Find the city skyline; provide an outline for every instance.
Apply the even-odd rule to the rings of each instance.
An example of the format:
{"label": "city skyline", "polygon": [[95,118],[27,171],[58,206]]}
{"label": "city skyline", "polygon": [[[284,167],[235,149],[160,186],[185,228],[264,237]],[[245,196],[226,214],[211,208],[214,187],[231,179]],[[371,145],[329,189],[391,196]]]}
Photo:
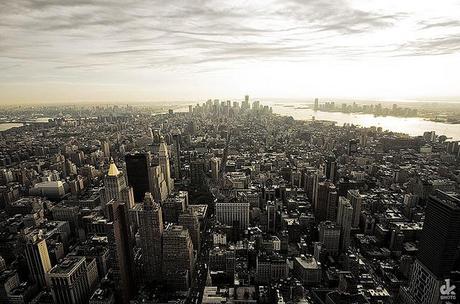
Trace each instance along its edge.
{"label": "city skyline", "polygon": [[86,0],[68,1],[45,0],[41,1],[21,0],[0,3],[1,30],[0,57],[0,103],[146,102],[202,100],[208,96],[227,96],[232,99],[248,93],[261,98],[311,99],[315,97],[328,98],[387,100],[423,99],[456,101],[460,94],[456,81],[456,72],[460,66],[459,40],[460,24],[460,5],[454,1],[445,1],[441,4],[430,1],[323,1],[276,0],[227,3],[207,0],[190,3],[171,1],[166,4],[158,1],[121,1],[111,0],[95,3]]}

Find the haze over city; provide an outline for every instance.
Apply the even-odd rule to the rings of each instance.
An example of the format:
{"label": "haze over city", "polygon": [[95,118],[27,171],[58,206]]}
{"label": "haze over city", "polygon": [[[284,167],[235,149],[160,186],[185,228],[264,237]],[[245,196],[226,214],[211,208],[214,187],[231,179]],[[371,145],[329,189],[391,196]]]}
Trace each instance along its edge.
{"label": "haze over city", "polygon": [[239,98],[247,93],[260,98],[283,98],[300,100],[313,97],[383,100],[397,100],[414,99],[455,101],[460,94],[457,75],[460,68],[460,3],[456,1],[371,1],[367,0],[339,1],[264,0],[260,1],[141,1],[109,0],[102,1],[74,0],[19,0],[0,2],[0,104],[63,102],[127,102],[201,100],[213,96]]}

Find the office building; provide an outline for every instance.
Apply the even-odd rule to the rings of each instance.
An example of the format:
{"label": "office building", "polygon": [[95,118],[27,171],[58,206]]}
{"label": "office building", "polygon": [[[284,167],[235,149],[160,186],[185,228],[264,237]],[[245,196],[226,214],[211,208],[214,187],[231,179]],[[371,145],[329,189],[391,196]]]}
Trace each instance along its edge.
{"label": "office building", "polygon": [[163,238],[163,274],[167,284],[171,287],[180,290],[188,290],[189,287],[193,278],[194,266],[194,253],[193,244],[188,230],[182,226],[174,225],[164,231]]}
{"label": "office building", "polygon": [[65,304],[75,304],[86,303],[89,297],[90,289],[87,273],[86,261],[85,257],[80,257],[74,256],[72,257],[67,257],[57,265],[50,270],[49,275],[54,303]]}
{"label": "office building", "polygon": [[204,188],[205,184],[205,165],[203,160],[195,160],[190,163],[191,184],[196,187],[200,188]]}
{"label": "office building", "polygon": [[288,276],[288,264],[286,258],[276,254],[268,255],[265,254],[257,256],[256,261],[256,280],[258,284],[267,284],[271,282],[275,282]]}
{"label": "office building", "polygon": [[321,264],[313,256],[309,255],[302,255],[299,257],[295,257],[293,263],[293,273],[296,278],[304,285],[315,285],[321,283]]}
{"label": "office building", "polygon": [[352,224],[353,216],[353,208],[350,202],[347,198],[340,196],[339,199],[338,209],[337,216],[337,223],[341,228],[341,247],[343,251],[347,250],[350,245],[350,236]]}
{"label": "office building", "polygon": [[128,185],[133,188],[134,198],[135,202],[142,202],[144,197],[145,193],[150,191],[149,186],[150,186],[149,179],[149,173],[148,169],[150,161],[150,155],[146,153],[134,153],[125,155],[126,169],[128,181]]}
{"label": "office building", "polygon": [[333,222],[329,221],[325,221],[318,224],[319,236],[319,240],[322,244],[322,248],[326,252],[332,255],[336,255],[339,253],[340,243],[340,237],[341,229],[338,225]]}
{"label": "office building", "polygon": [[129,236],[128,209],[126,204],[113,200],[107,204],[109,220],[106,224],[106,233],[108,238],[109,254],[108,264],[111,269],[117,293],[117,297],[121,298],[121,304],[128,304],[133,289],[132,266],[132,246]]}
{"label": "office building", "polygon": [[104,182],[103,203],[105,204],[115,199],[115,200],[126,203],[130,209],[134,204],[134,198],[133,189],[127,186],[125,176],[123,172],[118,170],[118,169],[112,158],[107,175],[106,174],[104,178]]}
{"label": "office building", "polygon": [[39,232],[33,232],[27,235],[26,236],[26,243],[25,254],[30,274],[32,281],[42,288],[48,287],[49,283],[47,275],[48,271],[52,268],[47,245],[43,235],[42,235],[40,230]]}
{"label": "office building", "polygon": [[142,209],[138,212],[139,222],[139,235],[142,252],[142,265],[144,280],[146,282],[157,282],[161,280],[162,248],[163,220],[161,206],[155,201],[150,193],[146,193],[142,206]]}
{"label": "office building", "polygon": [[217,157],[213,157],[210,161],[211,163],[211,175],[214,182],[217,183],[219,178],[219,174],[221,166],[221,159]]}
{"label": "office building", "polygon": [[362,201],[363,201],[362,197],[358,190],[348,190],[347,194],[347,198],[350,202],[353,209],[352,224],[352,228],[356,228],[359,226],[361,210]]}
{"label": "office building", "polygon": [[171,177],[170,161],[169,160],[168,148],[163,138],[161,138],[158,154],[158,159],[167,187],[168,191],[168,195],[173,191],[174,187],[174,181]]}
{"label": "office building", "polygon": [[200,242],[200,224],[197,216],[189,209],[188,208],[185,212],[180,214],[178,219],[178,223],[189,231],[190,237],[191,237],[194,249],[198,251],[200,250],[201,243]]}
{"label": "office building", "polygon": [[240,228],[245,229],[249,226],[249,202],[245,202],[239,201],[237,199],[227,202],[220,202],[216,203],[215,207],[216,213],[216,217],[217,221],[223,224],[233,226],[235,225]]}
{"label": "office building", "polygon": [[315,213],[315,217],[318,222],[326,220],[334,221],[336,220],[337,206],[338,196],[335,185],[327,180],[326,182],[322,182],[318,184],[318,191],[314,207]]}
{"label": "office building", "polygon": [[168,191],[168,187],[163,173],[161,169],[161,166],[157,164],[152,164],[154,165],[150,166],[148,170],[149,174],[149,181],[150,185],[149,188],[151,193],[156,201],[161,203],[162,202],[167,199],[168,195],[169,195]]}
{"label": "office building", "polygon": [[412,268],[412,272],[410,277],[409,286],[401,288],[401,297],[405,303],[429,304],[434,303],[441,303],[443,296],[451,296],[450,290],[444,294],[440,294],[440,287],[450,283],[451,273],[454,269],[458,253],[460,242],[460,198],[445,192],[438,190],[430,196],[427,205],[425,219],[422,232],[422,238],[416,260]]}

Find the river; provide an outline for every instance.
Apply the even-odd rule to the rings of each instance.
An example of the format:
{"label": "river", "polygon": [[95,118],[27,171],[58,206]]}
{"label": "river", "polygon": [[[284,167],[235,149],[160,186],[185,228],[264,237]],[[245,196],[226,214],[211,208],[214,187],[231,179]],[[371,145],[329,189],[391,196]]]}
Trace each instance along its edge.
{"label": "river", "polygon": [[420,136],[426,131],[435,131],[437,135],[444,135],[455,140],[460,140],[460,124],[449,124],[425,120],[422,118],[411,118],[387,116],[375,116],[371,114],[344,113],[338,112],[327,112],[317,111],[307,108],[295,108],[295,106],[275,104],[272,104],[273,112],[282,115],[292,116],[295,120],[311,120],[313,116],[317,120],[324,120],[335,121],[340,126],[344,124],[352,124],[367,127],[375,126],[387,130],[408,134],[412,136]]}
{"label": "river", "polygon": [[[380,127],[385,130],[389,130],[395,132],[405,133],[414,136],[420,136],[426,131],[435,131],[437,135],[444,135],[454,140],[460,140],[460,124],[449,124],[424,120],[423,118],[410,118],[386,116],[376,116],[369,114],[346,113],[336,112],[329,112],[315,111],[309,108],[296,108],[299,104],[286,104],[274,103],[268,105],[272,107],[274,113],[287,116],[291,116],[295,119],[300,120],[311,120],[314,116],[316,120],[322,120],[335,121],[340,126],[344,124],[353,124],[365,127],[369,127],[373,126]],[[4,131],[14,127],[19,127],[23,124],[13,123],[0,123],[0,131]],[[174,110],[178,112],[188,112],[188,106]],[[41,118],[36,121],[47,121],[49,118]]]}
{"label": "river", "polygon": [[24,126],[23,125],[22,123],[0,123],[0,131],[5,131],[12,128]]}
{"label": "river", "polygon": [[[387,130],[395,132],[404,133],[413,136],[421,136],[426,131],[434,131],[438,135],[444,135],[453,140],[460,140],[460,124],[449,124],[430,121],[415,117],[411,118],[387,116],[375,116],[371,114],[348,113],[315,111],[309,108],[305,104],[291,103],[269,103],[263,103],[272,107],[274,113],[286,116],[291,116],[297,120],[311,120],[314,116],[316,120],[335,121],[340,126],[347,124],[352,124],[364,127],[382,127],[383,130]],[[176,112],[188,112],[188,106],[175,109]]]}

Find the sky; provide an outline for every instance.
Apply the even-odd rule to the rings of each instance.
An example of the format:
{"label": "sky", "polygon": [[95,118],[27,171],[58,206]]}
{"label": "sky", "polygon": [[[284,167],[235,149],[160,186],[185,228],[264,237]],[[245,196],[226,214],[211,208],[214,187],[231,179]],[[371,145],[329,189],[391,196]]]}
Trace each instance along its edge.
{"label": "sky", "polygon": [[419,99],[454,99],[460,96],[460,1],[440,0],[251,0],[244,1],[204,0],[0,0],[0,103],[91,102],[132,102],[184,100],[195,101],[217,98],[241,99],[245,94],[261,98],[307,99],[313,97],[386,100]]}

